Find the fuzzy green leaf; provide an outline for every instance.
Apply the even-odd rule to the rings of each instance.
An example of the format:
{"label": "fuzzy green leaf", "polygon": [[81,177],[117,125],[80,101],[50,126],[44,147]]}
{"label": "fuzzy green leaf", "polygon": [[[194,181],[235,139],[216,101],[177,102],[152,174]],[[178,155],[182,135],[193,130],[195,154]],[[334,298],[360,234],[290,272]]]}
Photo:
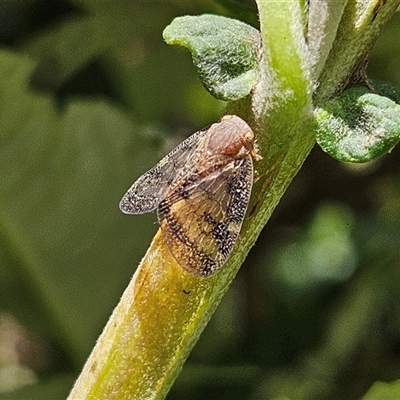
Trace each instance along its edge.
{"label": "fuzzy green leaf", "polygon": [[260,46],[260,35],[256,29],[238,20],[212,15],[202,15],[200,16],[186,16],[177,18],[163,31],[163,37],[168,44],[176,44],[188,48],[191,53],[199,77],[206,89],[215,97],[222,100],[231,101],[237,100],[248,95],[258,80],[258,54]]}
{"label": "fuzzy green leaf", "polygon": [[347,90],[339,97],[328,102],[315,113],[317,125],[317,140],[322,149],[336,159],[344,162],[361,163],[373,160],[389,152],[397,143],[400,139],[400,106],[390,99],[371,92],[368,88],[360,86]]}

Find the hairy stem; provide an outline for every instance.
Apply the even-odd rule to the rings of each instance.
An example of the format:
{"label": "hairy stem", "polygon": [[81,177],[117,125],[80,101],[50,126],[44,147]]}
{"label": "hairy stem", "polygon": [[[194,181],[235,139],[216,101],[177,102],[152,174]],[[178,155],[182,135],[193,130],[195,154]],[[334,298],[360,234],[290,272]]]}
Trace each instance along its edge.
{"label": "hairy stem", "polygon": [[[229,261],[220,272],[209,278],[200,278],[189,275],[177,264],[166,246],[161,234],[157,233],[151,245],[97,343],[68,399],[161,399],[165,396],[198,338],[233,279],[266,222],[314,144],[314,135],[312,122],[312,75],[305,38],[306,30],[303,5],[297,0],[289,1],[257,0],[263,44],[263,57],[261,65],[261,78],[251,96],[230,104],[226,113],[236,113],[250,124],[257,136],[264,160],[255,163],[256,177],[248,217],[245,222],[239,240]],[[315,70],[321,70],[321,83],[317,93],[318,101],[329,98],[346,79],[371,46],[377,34],[398,4],[400,0],[388,0],[382,8],[373,8],[372,1],[349,0],[346,9],[350,11],[364,3],[374,10],[374,21],[362,24],[362,35],[369,40],[355,40],[356,33],[348,29],[351,18],[355,24],[355,14],[348,15],[340,22],[337,35],[329,55],[322,58],[323,67],[312,65]],[[349,42],[352,47],[353,56],[346,50]]]}

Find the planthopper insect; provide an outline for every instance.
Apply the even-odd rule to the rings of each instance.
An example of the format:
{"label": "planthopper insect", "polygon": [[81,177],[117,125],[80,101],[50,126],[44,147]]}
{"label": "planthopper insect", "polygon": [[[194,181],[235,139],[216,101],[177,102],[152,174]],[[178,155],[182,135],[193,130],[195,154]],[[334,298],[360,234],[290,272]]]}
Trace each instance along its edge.
{"label": "planthopper insect", "polygon": [[130,188],[120,201],[120,210],[127,214],[143,214],[157,209],[158,218],[164,238],[172,254],[182,268],[194,275],[204,277],[214,274],[225,264],[237,240],[248,205],[253,183],[253,158],[257,160],[261,159],[254,141],[254,133],[244,120],[234,115],[226,115],[220,121],[203,130],[198,131],[181,143],[150,170],[142,175]]}

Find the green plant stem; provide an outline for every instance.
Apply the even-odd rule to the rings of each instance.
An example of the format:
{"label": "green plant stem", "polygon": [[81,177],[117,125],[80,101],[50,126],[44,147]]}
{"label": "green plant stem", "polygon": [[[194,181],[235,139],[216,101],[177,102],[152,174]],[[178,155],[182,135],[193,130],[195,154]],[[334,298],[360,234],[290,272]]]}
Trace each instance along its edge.
{"label": "green plant stem", "polygon": [[370,51],[383,27],[391,17],[399,6],[400,0],[348,0],[333,43],[331,50],[319,79],[319,85],[314,98],[315,105],[319,105],[330,99],[341,91],[355,72],[362,67]]}
{"label": "green plant stem", "polygon": [[[209,278],[199,278],[189,275],[176,263],[158,231],[149,249],[98,341],[68,399],[161,399],[165,397],[188,355],[244,260],[276,205],[307,156],[314,143],[312,123],[311,81],[304,35],[304,15],[299,1],[278,1],[257,0],[264,50],[261,68],[261,78],[254,90],[252,96],[229,105],[227,111],[238,114],[250,124],[256,133],[264,160],[256,163],[256,180],[247,219],[244,224],[240,238],[229,261],[219,273]],[[332,91],[332,87],[324,82],[324,92],[319,93],[320,99]],[[348,69],[341,69],[343,76],[335,76],[341,83],[348,78]],[[385,18],[379,20],[380,27],[390,18],[388,12]],[[363,41],[364,51],[372,45]],[[336,49],[335,55],[340,63],[340,53]],[[398,1],[388,0],[391,8]],[[323,77],[330,71],[323,69]],[[332,67],[332,61],[328,60],[327,65]],[[340,41],[345,40],[344,32]],[[354,59],[353,66],[358,60]]]}

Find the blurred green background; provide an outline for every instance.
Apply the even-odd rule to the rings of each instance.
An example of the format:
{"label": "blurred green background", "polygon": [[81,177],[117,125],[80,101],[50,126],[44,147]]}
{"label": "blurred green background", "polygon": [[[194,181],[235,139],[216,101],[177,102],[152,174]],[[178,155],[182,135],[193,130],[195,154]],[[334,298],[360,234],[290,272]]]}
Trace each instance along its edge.
{"label": "blurred green background", "polygon": [[[132,182],[186,136],[218,119],[225,105],[211,97],[197,80],[188,51],[168,46],[162,41],[162,31],[177,15],[215,13],[239,18],[250,23],[256,22],[254,2],[242,2],[249,10],[241,10],[229,1],[121,1],[1,0],[0,9],[0,399],[64,399],[157,229],[156,214],[128,217],[119,212],[118,201]],[[340,164],[315,148],[283,199],[191,355],[167,399],[360,399],[376,381],[393,381],[400,378],[400,189],[399,148],[373,163],[361,166]],[[400,13],[396,14],[380,37],[370,56],[369,77],[388,81],[400,87]],[[400,384],[376,384],[364,399],[400,398]]]}

